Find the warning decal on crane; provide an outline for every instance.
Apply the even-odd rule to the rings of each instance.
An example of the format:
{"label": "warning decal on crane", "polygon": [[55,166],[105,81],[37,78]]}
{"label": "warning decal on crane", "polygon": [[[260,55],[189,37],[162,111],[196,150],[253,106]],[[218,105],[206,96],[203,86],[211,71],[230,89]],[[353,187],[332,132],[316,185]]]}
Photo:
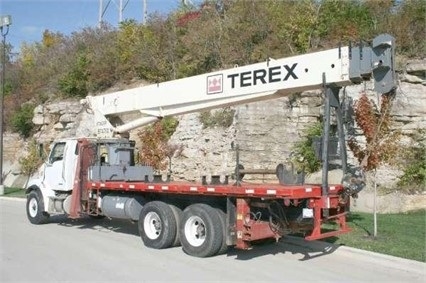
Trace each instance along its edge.
{"label": "warning decal on crane", "polygon": [[219,75],[215,75],[209,76],[207,78],[207,94],[212,94],[221,93],[223,90],[223,74],[217,74]]}

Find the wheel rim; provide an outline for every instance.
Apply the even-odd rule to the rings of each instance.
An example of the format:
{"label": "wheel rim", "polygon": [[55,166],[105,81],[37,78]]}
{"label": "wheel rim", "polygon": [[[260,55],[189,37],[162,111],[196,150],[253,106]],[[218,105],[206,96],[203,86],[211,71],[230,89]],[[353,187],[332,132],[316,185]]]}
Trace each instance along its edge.
{"label": "wheel rim", "polygon": [[150,212],[145,216],[144,221],[144,230],[147,237],[153,240],[158,238],[160,235],[162,231],[162,223],[160,218],[158,214],[154,212]]}
{"label": "wheel rim", "polygon": [[28,205],[29,207],[29,212],[30,216],[34,218],[34,216],[35,218],[38,212],[38,204],[36,199],[35,198],[31,198]]}
{"label": "wheel rim", "polygon": [[206,226],[204,222],[200,217],[196,216],[192,216],[186,221],[185,226],[185,236],[188,242],[193,246],[198,247],[202,245],[205,242],[206,238]]}

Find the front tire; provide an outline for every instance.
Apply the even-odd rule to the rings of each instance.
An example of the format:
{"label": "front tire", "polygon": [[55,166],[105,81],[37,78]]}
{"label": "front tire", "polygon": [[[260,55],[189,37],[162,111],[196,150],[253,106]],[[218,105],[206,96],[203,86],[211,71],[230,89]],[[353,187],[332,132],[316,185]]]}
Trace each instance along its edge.
{"label": "front tire", "polygon": [[31,191],[33,192],[30,192],[27,198],[27,202],[26,207],[27,217],[32,224],[36,224],[36,225],[48,223],[49,215],[48,213],[44,211],[44,204],[43,199],[39,193],[35,191]]}
{"label": "front tire", "polygon": [[140,235],[146,247],[158,249],[170,248],[174,243],[176,239],[177,225],[175,214],[169,205],[160,201],[153,201],[144,205],[141,211],[138,224]]}
{"label": "front tire", "polygon": [[183,217],[179,231],[180,235],[180,239],[184,252],[192,256],[201,257],[207,257],[215,255],[221,248],[223,240],[223,235],[221,219],[217,210],[206,204],[192,204],[184,210]]}

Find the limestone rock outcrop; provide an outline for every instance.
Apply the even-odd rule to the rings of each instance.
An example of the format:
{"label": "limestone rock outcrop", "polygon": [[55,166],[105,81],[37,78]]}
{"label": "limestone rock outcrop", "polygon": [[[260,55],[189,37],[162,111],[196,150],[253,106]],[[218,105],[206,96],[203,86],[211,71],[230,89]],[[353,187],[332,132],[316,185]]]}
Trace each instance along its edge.
{"label": "limestone rock outcrop", "polygon": [[[274,100],[234,106],[235,113],[232,125],[228,128],[204,128],[197,113],[178,116],[179,125],[169,142],[182,146],[182,153],[172,159],[172,173],[175,180],[201,181],[201,175],[233,175],[236,164],[236,144],[239,148],[240,164],[252,169],[275,169],[276,165],[287,161],[291,154],[294,143],[301,139],[302,131],[314,122],[319,120],[323,112],[322,91],[318,90],[296,94]],[[426,129],[426,60],[408,61],[403,73],[398,74],[400,79],[392,112],[395,122],[394,127],[400,129],[407,138],[420,129]],[[91,136],[94,125],[92,114],[84,109],[78,101],[61,101],[35,107],[33,122],[38,130],[34,137],[39,143],[49,143],[60,138]],[[7,175],[5,185],[11,185],[9,172],[18,172],[17,159],[23,154],[24,142],[15,135],[6,133],[5,137],[4,172]],[[363,91],[373,100],[377,100],[378,94],[374,92],[372,83],[346,87],[341,91],[343,99],[349,103],[357,100]],[[247,180],[259,182],[270,180],[271,176],[258,176],[252,177],[247,176]],[[355,166],[359,164],[349,153],[349,162]],[[384,179],[380,179],[381,184],[388,184],[386,177],[393,174],[385,174]],[[362,141],[361,132],[357,128],[355,132]],[[136,130],[130,135],[136,137]]]}

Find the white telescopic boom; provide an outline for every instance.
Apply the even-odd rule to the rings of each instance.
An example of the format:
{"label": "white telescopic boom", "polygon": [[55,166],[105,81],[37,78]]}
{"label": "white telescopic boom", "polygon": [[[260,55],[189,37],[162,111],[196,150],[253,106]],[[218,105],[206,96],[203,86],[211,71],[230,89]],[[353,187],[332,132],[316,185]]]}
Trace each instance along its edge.
{"label": "white telescopic boom", "polygon": [[[359,46],[353,48],[349,46],[281,59],[270,59],[265,62],[218,71],[181,79],[140,87],[97,96],[87,96],[82,102],[90,107],[95,112],[96,128],[97,137],[110,137],[153,122],[164,117],[200,111],[210,109],[282,97],[297,92],[318,89],[324,85],[324,76],[327,84],[341,87],[362,82],[374,77],[376,91],[383,93],[389,92],[395,88],[394,57],[394,39],[389,35],[380,35],[374,39],[372,47]],[[113,121],[117,121],[117,117],[133,113],[137,113],[139,117],[126,123],[120,122],[114,125]]]}

